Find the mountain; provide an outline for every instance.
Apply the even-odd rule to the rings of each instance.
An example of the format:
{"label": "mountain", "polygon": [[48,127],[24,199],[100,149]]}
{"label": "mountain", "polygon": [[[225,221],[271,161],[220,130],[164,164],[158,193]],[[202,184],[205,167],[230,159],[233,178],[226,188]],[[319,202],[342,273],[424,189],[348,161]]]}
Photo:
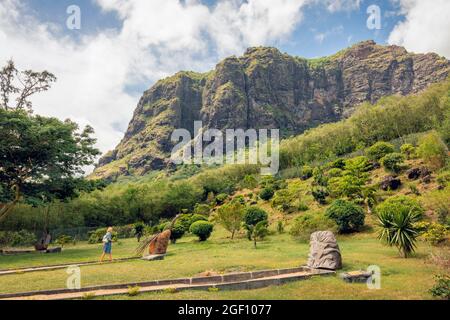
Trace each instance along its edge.
{"label": "mountain", "polygon": [[172,132],[175,128],[186,128],[193,134],[195,120],[203,120],[203,127],[220,129],[233,128],[279,128],[283,137],[295,135],[323,123],[333,122],[349,116],[359,104],[367,101],[373,103],[382,97],[395,94],[405,95],[417,93],[432,83],[441,81],[449,77],[450,61],[433,53],[423,54],[408,53],[403,47],[379,45],[372,41],[364,41],[328,57],[316,59],[306,59],[285,54],[275,48],[267,47],[249,48],[242,57],[232,56],[221,61],[214,70],[206,73],[181,72],[160,81],[144,93],[139,102],[124,137],[117,147],[101,158],[92,176],[111,179],[120,175],[142,175],[152,170],[158,170],[167,167],[173,143],[169,140]]}

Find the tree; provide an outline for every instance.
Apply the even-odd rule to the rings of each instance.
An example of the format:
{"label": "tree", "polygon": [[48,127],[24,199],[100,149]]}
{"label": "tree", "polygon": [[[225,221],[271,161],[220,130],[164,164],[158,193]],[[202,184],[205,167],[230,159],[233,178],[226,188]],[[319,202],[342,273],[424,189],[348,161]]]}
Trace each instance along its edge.
{"label": "tree", "polygon": [[50,89],[52,83],[56,81],[56,77],[51,73],[47,71],[39,72],[35,72],[30,70],[20,71],[17,70],[13,61],[9,60],[4,68],[2,68],[0,72],[0,108],[4,110],[18,110],[27,109],[28,111],[32,111],[32,104],[29,100],[30,97],[35,94]]}
{"label": "tree", "polygon": [[231,239],[234,239],[235,232],[240,230],[243,219],[245,212],[245,208],[242,204],[237,201],[233,201],[224,205],[217,210],[217,213],[215,218],[217,222],[221,225],[228,231],[231,233]]}
{"label": "tree", "polygon": [[142,222],[136,222],[133,227],[134,233],[136,237],[138,242],[140,242],[140,240],[144,234],[145,228],[145,224]]}
{"label": "tree", "polygon": [[411,159],[414,155],[416,151],[416,149],[412,144],[406,143],[407,144],[403,144],[400,148],[401,153],[404,155],[405,155],[406,159]]}
{"label": "tree", "polygon": [[257,241],[260,241],[264,239],[268,234],[268,220],[264,220],[259,222],[255,225],[249,227],[249,232],[251,240],[253,240],[255,250],[257,247]]}
{"label": "tree", "polygon": [[421,220],[424,210],[415,200],[405,196],[397,196],[390,198],[376,207],[376,211],[378,218],[379,224],[381,228],[377,237],[390,246],[396,246],[403,257],[407,258],[410,254],[414,252],[416,239],[418,237],[419,233],[414,224]]}
{"label": "tree", "polygon": [[339,199],[334,201],[331,205],[326,211],[325,215],[335,221],[339,229],[339,233],[348,233],[352,232],[359,231],[364,224],[365,216],[364,211],[357,205],[352,202],[345,200]]}
{"label": "tree", "polygon": [[3,107],[0,111],[0,169],[0,221],[5,218],[23,197],[26,201],[35,205],[55,199],[66,199],[72,197],[79,187],[80,179],[74,178],[78,175],[83,173],[83,167],[92,164],[99,151],[93,147],[96,140],[91,137],[93,130],[89,125],[79,133],[77,124],[69,120],[63,121],[53,118],[32,115],[24,110],[7,110]]}

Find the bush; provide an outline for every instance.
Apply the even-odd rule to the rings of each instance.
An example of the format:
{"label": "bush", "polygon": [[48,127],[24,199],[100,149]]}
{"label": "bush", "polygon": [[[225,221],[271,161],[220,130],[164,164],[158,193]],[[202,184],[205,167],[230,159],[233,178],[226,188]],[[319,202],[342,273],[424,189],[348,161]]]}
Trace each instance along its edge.
{"label": "bush", "polygon": [[75,242],[73,238],[67,235],[61,235],[56,239],[55,243],[60,246],[63,247],[68,244],[73,243]]}
{"label": "bush", "polygon": [[440,137],[439,134],[434,131],[424,136],[419,140],[419,144],[417,152],[420,157],[426,162],[428,166],[435,170],[439,169],[445,166],[447,160],[448,154],[448,150],[445,144]]}
{"label": "bush", "polygon": [[409,159],[413,158],[416,152],[416,148],[411,144],[407,143],[405,144],[403,144],[400,148],[400,152],[407,158],[405,159]]}
{"label": "bush", "polygon": [[338,226],[338,233],[348,233],[352,232],[359,231],[364,224],[365,216],[363,209],[357,205],[352,202],[344,200],[339,199],[334,201],[331,205],[326,211],[326,216],[334,221]]}
{"label": "bush", "polygon": [[138,242],[140,242],[140,240],[144,234],[145,226],[146,225],[142,222],[138,222],[134,224],[133,228],[133,232],[135,236],[136,237]]}
{"label": "bush", "polygon": [[381,163],[384,168],[388,171],[392,172],[393,173],[398,173],[402,170],[403,166],[403,163],[405,159],[404,155],[399,153],[390,153],[385,156],[381,159]]}
{"label": "bush", "polygon": [[216,199],[216,203],[219,204],[223,204],[228,198],[228,194],[224,193],[220,193],[222,194],[218,194],[215,199]]}
{"label": "bush", "polygon": [[366,153],[370,160],[377,161],[378,161],[385,156],[390,153],[394,153],[394,147],[392,144],[385,142],[381,141],[376,143],[370,147],[366,150]]}
{"label": "bush", "polygon": [[307,242],[310,238],[310,236],[313,232],[320,231],[329,231],[336,232],[338,228],[335,222],[321,213],[306,213],[296,218],[291,226],[289,233],[296,239],[303,242]]}
{"label": "bush", "polygon": [[278,221],[277,224],[277,232],[280,234],[284,233],[284,225],[283,221]]}
{"label": "bush", "polygon": [[436,275],[435,277],[436,281],[435,285],[429,290],[432,296],[443,299],[449,300],[450,298],[450,277],[447,275]]}
{"label": "bush", "polygon": [[199,221],[208,221],[208,218],[206,216],[199,214],[193,214],[190,219],[190,225],[191,225],[196,222]]}
{"label": "bush", "polygon": [[329,194],[329,193],[325,188],[321,188],[320,187],[316,188],[313,188],[312,191],[312,195],[315,201],[322,205],[326,204],[326,198]]}
{"label": "bush", "polygon": [[438,245],[446,240],[448,233],[447,227],[441,224],[433,222],[432,223],[424,222],[419,222],[413,225],[418,230],[420,238],[434,246]]}
{"label": "bush", "polygon": [[273,197],[274,193],[274,190],[270,187],[265,187],[260,191],[259,196],[262,200],[268,201],[269,200]]}
{"label": "bush", "polygon": [[242,180],[240,184],[241,188],[246,189],[253,189],[257,187],[258,183],[258,182],[254,176],[252,175],[246,175],[243,180]]}
{"label": "bush", "polygon": [[206,221],[198,221],[196,222],[195,222],[191,225],[189,230],[190,232],[198,237],[200,241],[206,241],[210,236],[213,230],[213,225],[210,223]]}
{"label": "bush", "polygon": [[[89,234],[89,236],[88,243],[91,244],[101,243],[104,235],[106,234],[107,230],[107,228],[99,228],[94,231],[90,231]],[[118,238],[118,234],[115,227],[112,233],[112,239],[114,242],[117,241]]]}
{"label": "bush", "polygon": [[34,245],[37,241],[37,239],[34,233],[29,232],[25,230],[21,230],[19,231],[0,231],[0,246],[10,246],[14,247],[19,246],[29,246]]}
{"label": "bush", "polygon": [[257,207],[250,207],[245,210],[244,219],[244,221],[245,225],[250,226],[255,226],[258,222],[267,220],[268,219],[268,215],[266,211]]}
{"label": "bush", "polygon": [[302,167],[301,172],[301,178],[302,180],[306,180],[312,177],[313,173],[313,169],[309,166],[306,165]]}
{"label": "bush", "polygon": [[337,177],[341,177],[343,174],[343,170],[338,168],[331,168],[331,169],[327,171],[326,175],[330,178]]}
{"label": "bush", "polygon": [[341,158],[340,158],[333,161],[328,164],[328,167],[332,169],[344,169],[345,165],[345,160]]}
{"label": "bush", "polygon": [[285,189],[282,189],[277,191],[272,199],[271,205],[275,208],[284,212],[289,213],[295,211],[295,207],[293,204],[294,200],[289,190]]}
{"label": "bush", "polygon": [[209,215],[210,211],[211,211],[211,207],[207,204],[196,204],[194,207],[193,213],[196,214],[205,215]]}
{"label": "bush", "polygon": [[182,223],[176,222],[173,227],[171,231],[171,234],[170,239],[172,243],[174,243],[184,235],[186,231]]}

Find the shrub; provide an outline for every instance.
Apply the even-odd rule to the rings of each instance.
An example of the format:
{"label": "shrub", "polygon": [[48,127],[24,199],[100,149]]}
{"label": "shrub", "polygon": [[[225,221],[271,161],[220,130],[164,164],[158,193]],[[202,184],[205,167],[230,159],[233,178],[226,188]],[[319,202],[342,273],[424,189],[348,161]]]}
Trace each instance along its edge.
{"label": "shrub", "polygon": [[[101,243],[104,235],[106,234],[107,230],[107,228],[100,228],[89,232],[89,236],[88,243],[91,244]],[[113,241],[117,241],[118,237],[117,232],[115,227],[112,233],[112,239]]]}
{"label": "shrub", "polygon": [[272,199],[271,205],[281,211],[289,213],[295,211],[295,207],[293,204],[294,199],[288,189],[282,189],[277,191]]}
{"label": "shrub", "polygon": [[324,173],[324,171],[322,167],[315,167],[313,171],[314,184],[319,185],[317,186],[322,186],[326,187],[328,182],[328,178]]}
{"label": "shrub", "polygon": [[365,181],[364,180],[352,175],[343,175],[345,176],[332,178],[329,181],[329,188],[332,195],[336,197],[340,197],[344,196],[352,199],[356,198],[361,197],[362,192]]}
{"label": "shrub", "polygon": [[343,174],[343,170],[338,168],[331,168],[331,169],[327,171],[326,175],[330,178],[337,177],[341,177]]}
{"label": "shrub", "polygon": [[133,228],[134,234],[137,239],[138,242],[140,242],[140,240],[144,234],[145,226],[146,225],[142,222],[138,222],[134,224]]}
{"label": "shrub", "polygon": [[210,236],[213,230],[213,225],[210,223],[206,221],[198,221],[193,223],[190,227],[190,232],[198,237],[200,241],[206,241]]}
{"label": "shrub", "polygon": [[341,158],[340,158],[333,161],[328,164],[328,167],[334,169],[344,169],[345,165],[345,160]]}
{"label": "shrub", "polygon": [[313,173],[313,169],[309,166],[306,165],[302,167],[301,172],[301,178],[302,180],[306,180],[312,177]]}
{"label": "shrub", "polygon": [[190,219],[190,222],[189,227],[194,223],[198,221],[208,221],[208,218],[206,216],[199,214],[193,214]]}
{"label": "shrub", "polygon": [[318,231],[328,231],[337,232],[337,226],[335,222],[323,214],[319,213],[306,213],[296,218],[291,226],[290,231],[291,236],[300,241],[304,241],[305,242],[309,240],[311,233]]}
{"label": "shrub", "polygon": [[376,207],[376,211],[378,218],[379,224],[381,228],[379,232],[378,238],[385,242],[388,246],[394,246],[398,248],[400,254],[405,258],[414,252],[416,239],[419,233],[418,232],[414,225],[420,220],[423,214],[423,208],[414,200],[405,196],[396,196],[388,199]]}
{"label": "shrub", "polygon": [[445,241],[447,237],[448,233],[447,227],[441,224],[433,222],[432,223],[424,222],[419,222],[414,224],[414,228],[418,230],[420,238],[434,246]]}
{"label": "shrub", "polygon": [[260,191],[259,196],[262,200],[268,201],[269,200],[273,197],[274,193],[274,190],[270,187],[265,187]]}
{"label": "shrub", "polygon": [[392,172],[393,173],[398,173],[402,170],[403,166],[403,163],[405,159],[404,155],[399,153],[390,153],[385,156],[381,159],[381,163],[384,168],[388,171]]}
{"label": "shrub", "polygon": [[436,275],[435,277],[436,281],[434,286],[429,290],[432,296],[443,299],[449,300],[450,298],[450,277],[447,275]]}
{"label": "shrub", "polygon": [[245,207],[241,203],[237,202],[231,202],[224,205],[218,209],[214,219],[227,230],[231,233],[231,239],[233,239],[236,231],[240,229],[243,219],[245,212]]}
{"label": "shrub", "polygon": [[268,219],[268,215],[266,211],[257,207],[250,207],[245,210],[244,219],[244,221],[245,225],[250,226],[255,226],[257,223]]}
{"label": "shrub", "polygon": [[284,233],[284,225],[283,221],[278,221],[277,226],[277,232],[280,234]]}
{"label": "shrub", "polygon": [[172,243],[176,243],[177,240],[181,238],[185,234],[186,230],[182,224],[178,222],[176,222],[173,227],[171,231],[171,234],[170,239]]}
{"label": "shrub", "polygon": [[216,199],[217,204],[223,204],[228,198],[228,194],[224,193],[220,193],[222,194],[218,194],[215,199]]}
{"label": "shrub", "polygon": [[193,215],[194,214],[181,214],[178,218],[176,223],[182,225],[186,233],[187,231],[188,233],[190,227]]}
{"label": "shrub", "polygon": [[210,211],[211,211],[211,207],[207,204],[199,204],[197,203],[194,207],[193,213],[196,214],[205,215],[209,215]]}
{"label": "shrub", "polygon": [[0,231],[0,246],[10,246],[14,247],[19,246],[29,246],[34,245],[37,241],[37,239],[34,233],[29,232],[25,230],[21,230],[19,231]]}
{"label": "shrub", "polygon": [[129,296],[135,296],[139,295],[140,291],[140,287],[138,286],[128,286],[128,288],[127,292]]}
{"label": "shrub", "polygon": [[445,166],[447,160],[448,154],[448,150],[445,144],[440,137],[439,134],[434,131],[424,136],[419,140],[419,144],[417,152],[420,157],[424,159],[428,166],[435,170],[439,169]]}
{"label": "shrub", "polygon": [[253,240],[255,250],[257,247],[257,241],[260,241],[264,239],[268,234],[268,224],[267,220],[262,220],[264,221],[259,221],[256,225],[252,226],[249,227],[249,231],[250,239]]}
{"label": "shrub", "polygon": [[235,197],[232,200],[232,202],[238,202],[243,205],[245,205],[246,201],[243,195],[239,195]]}
{"label": "shrub", "polygon": [[252,189],[256,188],[258,184],[258,182],[254,176],[252,175],[246,175],[243,180],[242,180],[240,184],[241,188]]}
{"label": "shrub", "polygon": [[390,153],[394,153],[394,146],[391,144],[386,142],[380,141],[369,147],[366,151],[366,153],[369,158],[370,159],[374,161],[378,161],[385,156]]}
{"label": "shrub", "polygon": [[329,193],[326,188],[317,187],[312,189],[312,195],[315,201],[322,205],[326,204],[326,198],[329,194]]}
{"label": "shrub", "polygon": [[67,235],[61,235],[56,239],[55,243],[63,247],[68,244],[73,243],[74,243],[74,239],[71,237]]}
{"label": "shrub", "polygon": [[309,209],[308,205],[303,202],[300,202],[297,208],[299,212],[300,211],[305,211],[309,210]]}
{"label": "shrub", "polygon": [[334,201],[331,205],[326,211],[326,216],[334,221],[338,226],[338,233],[348,233],[352,232],[359,231],[364,224],[365,215],[363,209],[357,205],[352,202],[340,199]]}
{"label": "shrub", "polygon": [[414,157],[416,150],[416,149],[412,144],[406,143],[407,144],[403,144],[400,148],[400,152],[407,158],[405,159],[410,159]]}

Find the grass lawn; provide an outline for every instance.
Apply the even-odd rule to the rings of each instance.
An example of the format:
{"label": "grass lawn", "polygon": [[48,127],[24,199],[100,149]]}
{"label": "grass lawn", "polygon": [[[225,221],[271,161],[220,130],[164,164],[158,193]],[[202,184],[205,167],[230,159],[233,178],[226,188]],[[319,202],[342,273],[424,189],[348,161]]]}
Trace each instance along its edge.
{"label": "grass lawn", "polygon": [[[364,269],[373,264],[380,266],[382,275],[380,290],[368,290],[365,284],[348,284],[336,277],[325,277],[292,283],[281,286],[247,291],[230,291],[208,292],[190,291],[175,293],[155,293],[141,294],[133,299],[432,299],[427,290],[434,284],[433,274],[446,272],[441,268],[426,261],[430,248],[424,244],[420,244],[415,256],[405,260],[398,256],[396,249],[382,246],[371,231],[351,236],[342,236],[338,238],[344,262],[344,270],[353,270]],[[114,283],[121,283],[193,276],[205,271],[227,272],[300,266],[306,263],[309,248],[307,244],[296,242],[287,234],[273,234],[265,241],[258,244],[258,249],[253,249],[253,244],[243,237],[231,241],[223,229],[218,228],[207,242],[199,243],[192,237],[183,237],[176,245],[170,245],[168,254],[164,260],[150,262],[139,260],[81,267],[81,286],[87,286]],[[69,246],[60,254],[36,254],[12,256],[0,256],[0,269],[88,261],[98,259],[102,246],[82,243],[75,246]],[[6,293],[58,288],[65,288],[68,275],[65,269],[60,270],[20,273],[0,277],[0,293]],[[132,256],[136,245],[136,239],[126,239],[113,246],[113,253],[116,258]],[[108,299],[117,299],[132,298],[127,296],[108,297]]]}

